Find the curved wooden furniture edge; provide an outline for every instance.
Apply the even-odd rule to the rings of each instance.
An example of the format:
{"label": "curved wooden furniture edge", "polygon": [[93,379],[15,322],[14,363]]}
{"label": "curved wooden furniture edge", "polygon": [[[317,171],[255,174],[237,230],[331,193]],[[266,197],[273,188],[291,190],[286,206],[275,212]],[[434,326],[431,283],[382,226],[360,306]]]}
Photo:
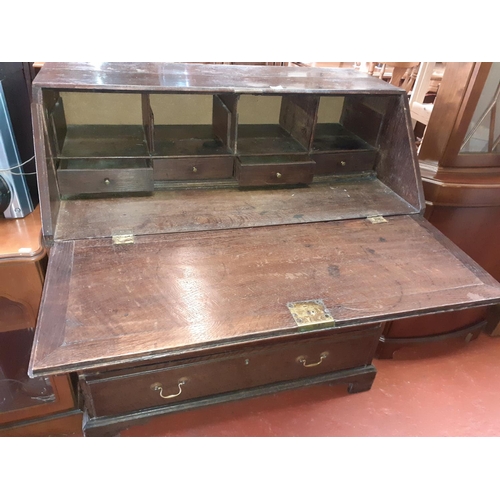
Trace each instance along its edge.
{"label": "curved wooden furniture edge", "polygon": [[463,328],[440,334],[424,336],[425,337],[409,337],[387,338],[381,335],[375,356],[376,359],[390,359],[396,350],[412,345],[433,342],[439,342],[451,339],[463,337],[467,338],[470,334],[469,340],[475,339],[483,331],[485,331],[489,323],[488,319],[486,319]]}
{"label": "curved wooden furniture edge", "polygon": [[41,226],[40,209],[38,205],[32,213],[21,219],[0,219],[0,262],[15,261],[37,261],[43,258],[46,254],[46,250],[43,244]]}

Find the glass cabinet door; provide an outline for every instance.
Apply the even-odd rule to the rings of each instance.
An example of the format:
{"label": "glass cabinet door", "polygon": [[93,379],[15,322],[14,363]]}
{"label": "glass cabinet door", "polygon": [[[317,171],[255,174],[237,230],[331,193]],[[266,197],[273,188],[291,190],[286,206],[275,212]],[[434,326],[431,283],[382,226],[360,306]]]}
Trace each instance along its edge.
{"label": "glass cabinet door", "polygon": [[460,150],[460,154],[474,153],[485,154],[494,154],[498,155],[500,152],[500,110],[497,105],[500,93],[500,62],[492,64],[491,68],[475,109],[465,137]]}

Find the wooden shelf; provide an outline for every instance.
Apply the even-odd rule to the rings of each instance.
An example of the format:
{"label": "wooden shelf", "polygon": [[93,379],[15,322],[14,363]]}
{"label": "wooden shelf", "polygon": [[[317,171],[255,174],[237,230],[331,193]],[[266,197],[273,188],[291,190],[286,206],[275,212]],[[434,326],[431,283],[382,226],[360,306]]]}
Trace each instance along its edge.
{"label": "wooden shelf", "polygon": [[415,209],[378,180],[372,177],[361,176],[357,178],[338,178],[330,182],[314,183],[305,187],[247,190],[241,190],[236,187],[220,189],[199,189],[199,185],[189,189],[165,191],[156,191],[150,196],[139,198],[122,198],[87,200],[62,200],[55,238],[59,240],[86,238],[109,237],[121,230],[138,234],[152,234],[288,224],[369,217],[374,214],[391,215],[415,213]]}
{"label": "wooden shelf", "polygon": [[102,158],[125,157],[149,157],[143,126],[137,125],[68,125],[67,131],[59,158]]}
{"label": "wooden shelf", "polygon": [[233,152],[219,140],[214,137],[212,125],[155,125],[154,130],[155,137],[154,142],[154,157],[199,156],[228,155]]}
{"label": "wooden shelf", "polygon": [[238,154],[244,155],[271,154],[284,154],[303,153],[308,151],[304,147],[279,125],[269,124],[257,125],[239,125],[238,130]]}
{"label": "wooden shelf", "polygon": [[312,152],[331,152],[349,150],[376,150],[374,148],[357,136],[348,130],[339,123],[323,123],[317,125],[315,129],[314,138],[312,145]]}

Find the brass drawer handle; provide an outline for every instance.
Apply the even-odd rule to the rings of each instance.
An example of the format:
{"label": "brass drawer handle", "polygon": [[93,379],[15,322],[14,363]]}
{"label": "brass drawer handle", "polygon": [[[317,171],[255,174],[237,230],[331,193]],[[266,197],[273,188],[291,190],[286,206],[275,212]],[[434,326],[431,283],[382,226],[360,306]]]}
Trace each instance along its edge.
{"label": "brass drawer handle", "polygon": [[302,364],[305,368],[314,367],[320,365],[324,359],[326,359],[329,354],[326,350],[325,352],[321,353],[319,361],[315,363],[307,364],[306,363],[306,357],[304,356],[299,356],[296,361]]}
{"label": "brass drawer handle", "polygon": [[283,175],[279,172],[277,172],[276,175],[277,178],[281,178],[282,176]]}
{"label": "brass drawer handle", "polygon": [[174,394],[168,395],[163,395],[163,387],[161,383],[155,383],[150,386],[151,390],[156,391],[160,391],[160,397],[164,399],[169,399],[174,398],[178,396],[182,393],[182,386],[186,383],[188,379],[187,378],[183,378],[178,381],[178,392]]}

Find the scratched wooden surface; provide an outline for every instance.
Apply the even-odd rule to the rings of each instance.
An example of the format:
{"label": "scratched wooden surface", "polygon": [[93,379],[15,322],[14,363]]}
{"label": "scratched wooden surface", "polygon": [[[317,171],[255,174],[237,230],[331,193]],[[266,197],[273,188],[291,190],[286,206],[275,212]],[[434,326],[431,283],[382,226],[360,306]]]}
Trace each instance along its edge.
{"label": "scratched wooden surface", "polygon": [[184,189],[168,191],[157,191],[151,196],[145,197],[62,201],[55,238],[59,240],[102,237],[108,237],[119,232],[131,232],[135,234],[153,234],[286,224],[291,224],[364,217],[375,215],[389,215],[415,213],[415,209],[395,194],[377,179],[369,178],[355,180],[317,184],[297,188],[257,190],[219,189]]}
{"label": "scratched wooden surface", "polygon": [[121,63],[105,62],[103,63],[45,63],[32,84],[37,87],[47,87],[65,89],[135,91],[214,92],[265,93],[327,93],[338,92],[343,94],[376,92],[394,94],[402,93],[403,90],[355,70],[313,68],[191,64],[173,63]]}
{"label": "scratched wooden surface", "polygon": [[51,253],[45,295],[37,329],[31,368],[35,374],[98,366],[111,362],[138,360],[213,345],[230,345],[244,340],[296,332],[297,328],[286,303],[321,298],[340,327],[400,318],[431,312],[496,303],[500,298],[500,285],[478,267],[463,253],[418,216],[389,217],[387,223],[374,224],[366,220],[343,221],[137,237],[134,245],[112,245],[111,239],[95,239],[56,243]]}

